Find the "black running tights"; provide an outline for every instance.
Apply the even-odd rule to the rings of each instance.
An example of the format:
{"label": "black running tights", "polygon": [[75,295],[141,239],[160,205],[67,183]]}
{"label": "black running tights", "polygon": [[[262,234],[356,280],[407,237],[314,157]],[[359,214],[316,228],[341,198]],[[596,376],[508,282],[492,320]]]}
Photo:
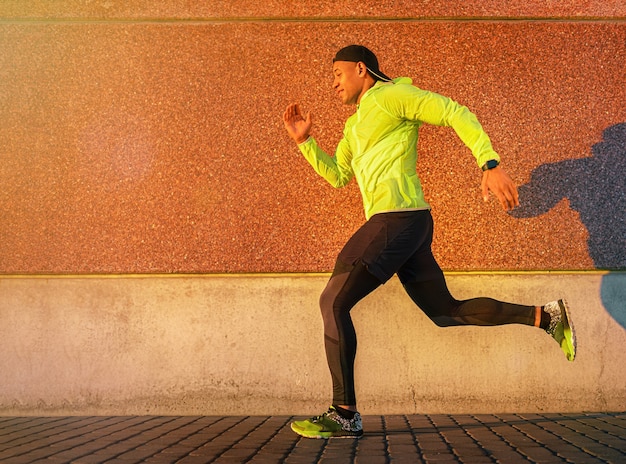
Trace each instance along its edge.
{"label": "black running tights", "polygon": [[[351,307],[382,284],[370,273],[359,260],[354,266],[337,266],[320,298],[320,304],[324,325],[325,350],[333,384],[333,405],[356,405],[354,382],[354,363],[357,346],[357,338],[350,314]],[[403,286],[410,297],[435,324],[441,327],[464,325],[490,326],[494,325],[515,324],[536,325],[536,308],[532,306],[525,306],[501,302],[490,298],[477,298],[461,301],[454,299],[448,289],[443,275],[439,278],[423,282],[403,282]]]}

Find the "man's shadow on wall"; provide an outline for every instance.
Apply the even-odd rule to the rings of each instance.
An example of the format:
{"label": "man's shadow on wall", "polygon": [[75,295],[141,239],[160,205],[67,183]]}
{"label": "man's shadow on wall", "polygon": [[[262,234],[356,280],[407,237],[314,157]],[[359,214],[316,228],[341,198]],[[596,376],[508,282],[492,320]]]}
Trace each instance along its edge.
{"label": "man's shadow on wall", "polygon": [[[577,211],[589,234],[588,249],[596,268],[613,271],[626,269],[626,123],[621,123],[609,127],[603,131],[603,140],[592,146],[592,156],[581,159],[572,159],[539,166],[532,173],[530,182],[519,188],[521,206],[512,211],[511,215],[518,218],[526,218],[538,216],[547,212],[563,199],[567,198],[572,209]],[[626,328],[626,288],[624,276],[614,272],[609,272],[602,277],[601,296],[604,307],[621,326]]]}

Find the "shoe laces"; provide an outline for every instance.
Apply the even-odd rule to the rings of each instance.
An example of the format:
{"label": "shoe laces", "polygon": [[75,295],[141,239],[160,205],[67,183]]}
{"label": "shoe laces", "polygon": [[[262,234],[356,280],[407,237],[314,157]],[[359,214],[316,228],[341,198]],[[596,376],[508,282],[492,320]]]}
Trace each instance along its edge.
{"label": "shoe laces", "polygon": [[343,429],[349,431],[357,429],[360,427],[360,417],[359,412],[355,413],[355,417],[352,419],[348,419],[341,416],[337,410],[331,407],[328,411],[320,415],[312,417],[310,421],[315,423],[319,423],[326,419],[332,421],[341,425]]}
{"label": "shoe laces", "polygon": [[328,411],[320,415],[314,416],[308,420],[312,421],[310,422],[319,422],[323,420],[323,419],[332,415],[333,413],[336,414],[336,411],[331,408]]}

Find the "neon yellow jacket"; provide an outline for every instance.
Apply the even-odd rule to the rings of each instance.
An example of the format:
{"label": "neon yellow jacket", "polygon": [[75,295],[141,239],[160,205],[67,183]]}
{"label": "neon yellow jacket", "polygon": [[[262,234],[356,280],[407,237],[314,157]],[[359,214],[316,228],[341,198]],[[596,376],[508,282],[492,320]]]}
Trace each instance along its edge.
{"label": "neon yellow jacket", "polygon": [[333,158],[323,151],[312,137],[298,146],[301,152],[317,173],[337,188],[345,186],[355,176],[362,195],[366,219],[378,213],[408,209],[431,209],[425,199],[420,180],[416,172],[418,129],[423,123],[452,127],[474,156],[479,166],[492,159],[500,160],[493,148],[489,138],[473,113],[449,98],[414,87],[410,78],[397,78],[391,83],[378,82],[363,95],[356,111],[346,122],[342,137]]}

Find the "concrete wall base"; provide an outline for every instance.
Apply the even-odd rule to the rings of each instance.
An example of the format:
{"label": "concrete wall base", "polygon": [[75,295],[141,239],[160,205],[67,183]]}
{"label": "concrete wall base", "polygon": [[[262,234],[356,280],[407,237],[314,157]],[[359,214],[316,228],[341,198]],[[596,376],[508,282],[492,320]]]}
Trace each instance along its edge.
{"label": "concrete wall base", "polygon": [[[280,415],[319,413],[329,405],[331,388],[324,355],[321,319],[316,302],[328,275],[279,275],[205,276],[37,277],[4,276],[0,280],[0,414],[7,415]],[[574,364],[567,361],[554,341],[540,330],[523,326],[438,328],[409,300],[396,278],[358,304],[352,312],[359,338],[356,372],[359,407],[364,414],[426,413],[563,412],[626,410],[626,330],[626,273],[460,274],[448,274],[449,288],[458,299],[481,295],[527,304],[540,304],[565,296],[572,307],[580,351]]]}

